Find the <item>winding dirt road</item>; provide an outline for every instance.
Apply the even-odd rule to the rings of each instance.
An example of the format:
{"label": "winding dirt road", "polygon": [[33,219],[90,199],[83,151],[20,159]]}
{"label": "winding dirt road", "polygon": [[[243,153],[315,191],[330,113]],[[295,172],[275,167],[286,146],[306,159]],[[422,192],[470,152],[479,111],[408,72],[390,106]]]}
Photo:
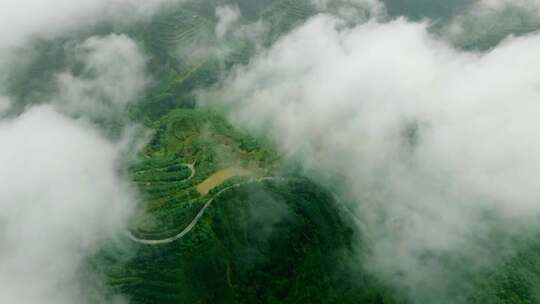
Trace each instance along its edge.
{"label": "winding dirt road", "polygon": [[283,181],[287,179],[279,177],[263,177],[261,178],[255,179],[240,183],[234,184],[221,190],[208,200],[188,226],[179,233],[171,237],[162,239],[155,240],[151,239],[142,239],[137,237],[130,231],[128,231],[128,237],[133,241],[141,244],[150,245],[157,245],[168,244],[173,242],[182,238],[190,232],[195,227],[202,217],[207,209],[213,202],[217,198],[222,194],[227,191],[238,187],[252,183],[260,183],[266,181],[277,181],[275,180]]}

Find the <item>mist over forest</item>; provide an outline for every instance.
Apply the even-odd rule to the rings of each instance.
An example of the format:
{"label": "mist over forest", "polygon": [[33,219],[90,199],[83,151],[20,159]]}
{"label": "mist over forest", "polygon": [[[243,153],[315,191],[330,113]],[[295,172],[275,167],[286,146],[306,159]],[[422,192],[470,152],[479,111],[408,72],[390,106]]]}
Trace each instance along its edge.
{"label": "mist over forest", "polygon": [[540,77],[540,0],[65,0],[5,0],[0,3],[0,179],[0,303],[44,304],[99,303],[334,303],[398,304],[451,303],[540,303],[540,141]]}

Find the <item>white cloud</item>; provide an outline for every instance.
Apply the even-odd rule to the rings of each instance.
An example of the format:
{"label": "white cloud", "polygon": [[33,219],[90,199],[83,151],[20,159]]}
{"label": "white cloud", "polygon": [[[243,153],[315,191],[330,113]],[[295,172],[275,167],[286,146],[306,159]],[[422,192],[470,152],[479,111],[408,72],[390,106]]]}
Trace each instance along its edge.
{"label": "white cloud", "polygon": [[63,111],[74,113],[83,113],[88,116],[102,117],[114,114],[124,109],[127,104],[140,98],[149,81],[145,73],[147,60],[145,56],[133,40],[124,35],[113,34],[105,37],[92,37],[87,40],[77,47],[76,57],[84,66],[82,73],[76,76],[69,72],[64,72],[58,76],[59,91],[58,106]]}
{"label": "white cloud", "polygon": [[143,94],[148,80],[145,74],[146,57],[134,41],[123,35],[92,37],[77,46],[75,58],[81,69],[75,73],[73,67],[58,76],[58,94],[43,101],[43,106],[30,108],[17,117],[6,118],[1,115],[10,105],[9,97],[1,86],[12,77],[11,68],[33,51],[15,52],[33,37],[51,37],[126,13],[121,20],[149,16],[163,1],[109,0],[27,0],[17,1],[5,0],[0,5],[0,68],[2,81],[0,85],[0,177],[0,241],[2,248],[0,255],[0,303],[57,304],[87,303],[87,294],[95,292],[80,280],[86,277],[81,272],[85,259],[96,251],[103,242],[124,231],[127,220],[135,204],[135,194],[126,178],[120,175],[118,166],[125,154],[126,145],[133,144],[135,134],[125,133],[118,142],[105,137],[90,121],[121,113],[129,102],[136,101]]}
{"label": "white cloud", "polygon": [[[144,91],[147,81],[145,74],[146,58],[134,42],[124,35],[112,35],[104,37],[92,37],[77,47],[77,58],[83,66],[81,74],[76,76],[68,72],[59,76],[59,93],[45,105],[31,108],[19,116],[0,120],[0,142],[3,147],[0,152],[0,183],[3,189],[0,193],[0,241],[3,245],[0,255],[0,303],[54,304],[87,303],[87,293],[94,287],[85,285],[81,280],[87,278],[80,272],[85,259],[94,253],[103,242],[123,232],[135,203],[135,193],[126,178],[120,175],[119,163],[127,156],[126,150],[137,141],[128,128],[119,141],[108,140],[90,121],[96,119],[113,118],[139,97]],[[8,104],[8,98],[1,98],[0,102]]]}
{"label": "white cloud", "polygon": [[56,112],[49,105],[29,110],[17,119],[0,122],[0,141],[3,147],[0,152],[0,183],[3,189],[0,193],[0,240],[3,245],[0,254],[0,303],[38,304],[85,303],[77,276],[82,260],[95,251],[99,242],[122,230],[133,205],[133,193],[128,184],[117,173],[117,162],[120,156],[121,146],[107,141],[96,131],[84,122],[70,119]]}
{"label": "white cloud", "polygon": [[447,254],[464,259],[470,269],[483,266],[497,256],[489,246],[491,222],[484,220],[487,213],[508,232],[528,225],[540,212],[539,199],[540,145],[535,141],[540,128],[539,119],[540,83],[536,72],[539,68],[540,35],[511,39],[488,53],[469,53],[454,49],[440,39],[428,34],[427,24],[413,23],[400,19],[384,24],[372,21],[352,28],[343,27],[341,21],[329,16],[317,16],[264,52],[248,66],[237,69],[210,99],[227,100],[235,106],[232,122],[268,133],[286,153],[301,158],[308,168],[345,177],[343,194],[356,202],[355,208],[365,224],[362,228],[366,242],[370,244],[368,265],[388,282],[414,290],[417,302],[428,303],[440,298],[454,281],[451,275],[458,275],[434,259],[426,261],[426,254],[437,257]]}
{"label": "white cloud", "polygon": [[241,25],[234,29],[233,34],[235,38],[241,39],[245,39],[256,44],[259,47],[264,38],[268,33],[271,26],[266,22],[262,20],[258,20],[258,21],[251,23]]}
{"label": "white cloud", "polygon": [[216,35],[220,40],[224,38],[226,34],[230,31],[232,26],[239,21],[241,15],[240,11],[238,7],[228,6],[218,6],[216,9],[216,16],[218,19],[215,30]]}
{"label": "white cloud", "polygon": [[383,2],[379,0],[311,0],[316,9],[322,12],[331,13],[336,15],[343,19],[354,22],[363,21],[372,18],[380,18],[385,16],[385,7]]}

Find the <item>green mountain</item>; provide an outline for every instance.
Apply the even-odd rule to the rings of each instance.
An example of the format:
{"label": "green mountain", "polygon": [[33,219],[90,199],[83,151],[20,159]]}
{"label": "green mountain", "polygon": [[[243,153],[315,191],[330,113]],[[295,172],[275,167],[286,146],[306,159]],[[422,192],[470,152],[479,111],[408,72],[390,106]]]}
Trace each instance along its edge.
{"label": "green mountain", "polygon": [[[214,7],[203,1],[182,6],[168,7],[148,24],[129,31],[151,56],[149,68],[157,82],[142,100],[129,109],[132,118],[155,130],[155,134],[140,154],[138,162],[130,165],[128,171],[144,198],[127,234],[107,244],[90,262],[91,267],[102,275],[109,294],[126,296],[131,303],[356,303],[382,303],[383,295],[373,278],[359,271],[350,271],[350,265],[354,264],[358,236],[348,212],[331,191],[304,176],[293,163],[285,161],[264,138],[252,136],[231,126],[226,119],[226,109],[195,107],[197,90],[211,86],[234,65],[248,62],[255,52],[254,42],[239,37],[217,42],[214,33],[216,22]],[[261,43],[268,45],[316,12],[308,1],[287,0],[255,5],[250,0],[236,3],[245,13],[241,22],[263,19],[273,25]],[[204,45],[209,51],[201,55],[197,47]]]}

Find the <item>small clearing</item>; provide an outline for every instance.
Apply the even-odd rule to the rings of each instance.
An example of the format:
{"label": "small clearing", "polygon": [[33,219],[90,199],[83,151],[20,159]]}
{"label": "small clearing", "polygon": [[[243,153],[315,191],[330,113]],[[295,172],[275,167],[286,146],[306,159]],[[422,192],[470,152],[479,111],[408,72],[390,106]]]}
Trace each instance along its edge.
{"label": "small clearing", "polygon": [[246,176],[252,173],[250,170],[244,168],[236,167],[231,167],[219,171],[210,176],[196,187],[197,191],[203,195],[207,195],[211,190],[220,185],[227,180],[233,177]]}

